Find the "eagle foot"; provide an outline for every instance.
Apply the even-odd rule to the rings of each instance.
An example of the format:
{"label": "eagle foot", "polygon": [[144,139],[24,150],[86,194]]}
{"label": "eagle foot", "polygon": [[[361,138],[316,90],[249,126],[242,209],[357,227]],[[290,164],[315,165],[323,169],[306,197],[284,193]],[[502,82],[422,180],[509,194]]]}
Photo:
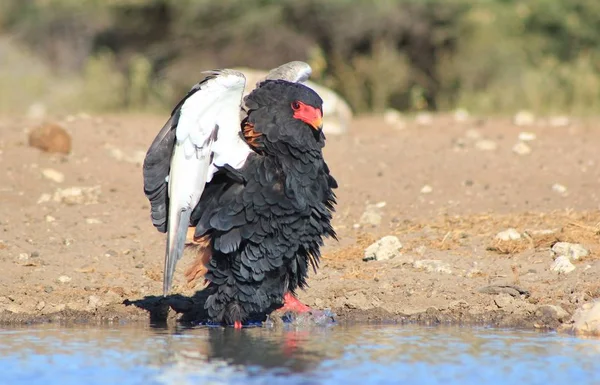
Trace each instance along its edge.
{"label": "eagle foot", "polygon": [[288,292],[284,296],[284,303],[282,307],[278,309],[278,311],[285,312],[290,312],[301,313],[310,312],[312,309],[298,300],[295,296]]}

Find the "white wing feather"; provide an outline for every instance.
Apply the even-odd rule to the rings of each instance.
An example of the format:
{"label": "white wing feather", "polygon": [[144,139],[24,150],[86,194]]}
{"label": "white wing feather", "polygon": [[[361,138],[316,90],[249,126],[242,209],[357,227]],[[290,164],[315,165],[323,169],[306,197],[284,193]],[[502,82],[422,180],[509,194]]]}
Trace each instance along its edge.
{"label": "white wing feather", "polygon": [[240,128],[239,111],[246,78],[241,73],[229,70],[210,72],[215,76],[202,84],[200,89],[188,97],[181,106],[176,129],[176,140],[172,155],[168,180],[169,201],[167,246],[165,260],[164,290],[165,296],[170,288],[176,263],[181,258],[191,214],[200,199],[206,183],[210,181],[219,166],[228,164],[236,168],[242,167],[251,150],[239,136]]}

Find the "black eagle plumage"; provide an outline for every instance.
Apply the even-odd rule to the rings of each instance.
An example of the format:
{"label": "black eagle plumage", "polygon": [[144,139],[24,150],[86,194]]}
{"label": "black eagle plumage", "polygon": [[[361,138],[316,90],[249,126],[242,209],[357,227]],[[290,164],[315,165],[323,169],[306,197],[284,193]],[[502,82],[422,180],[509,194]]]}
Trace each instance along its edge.
{"label": "black eagle plumage", "polygon": [[[219,168],[205,188],[191,214],[189,226],[195,227],[194,238],[207,240],[210,256],[205,277],[209,282],[205,308],[211,321],[230,323],[244,321],[252,314],[263,314],[282,305],[284,295],[305,287],[309,267],[318,268],[321,247],[325,237],[336,237],[331,221],[336,199],[333,191],[337,186],[323,157],[325,137],[322,131],[295,117],[293,105],[300,103],[322,112],[322,100],[313,90],[301,84],[282,80],[265,80],[244,99],[247,115],[241,122],[239,131],[252,150],[243,165],[237,169],[227,165]],[[149,151],[144,171],[145,191],[151,203],[153,224],[161,231],[165,231],[169,201],[163,182],[168,172],[168,148],[174,145],[175,135],[161,131],[162,138],[172,139],[153,145],[157,151]],[[179,114],[177,107],[171,119]]]}

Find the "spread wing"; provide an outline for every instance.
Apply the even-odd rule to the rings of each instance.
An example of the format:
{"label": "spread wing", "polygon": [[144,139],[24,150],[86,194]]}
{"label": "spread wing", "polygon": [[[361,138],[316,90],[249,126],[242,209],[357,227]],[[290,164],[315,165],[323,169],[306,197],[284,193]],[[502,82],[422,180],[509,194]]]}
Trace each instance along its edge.
{"label": "spread wing", "polygon": [[159,231],[167,233],[164,279],[164,294],[169,291],[176,262],[181,258],[192,211],[198,203],[205,187],[219,167],[227,165],[237,169],[242,166],[251,150],[239,135],[240,129],[239,111],[246,79],[240,72],[229,70],[208,71],[209,76],[193,87],[187,95],[175,108],[170,118],[152,143],[146,155],[143,169],[145,194],[150,201],[152,222]]}

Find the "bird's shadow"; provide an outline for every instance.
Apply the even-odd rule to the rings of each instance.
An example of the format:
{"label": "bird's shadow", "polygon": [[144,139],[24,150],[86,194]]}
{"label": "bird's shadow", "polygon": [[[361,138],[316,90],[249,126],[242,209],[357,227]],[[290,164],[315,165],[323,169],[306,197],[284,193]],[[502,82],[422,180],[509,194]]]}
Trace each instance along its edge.
{"label": "bird's shadow", "polygon": [[209,295],[205,290],[200,290],[190,297],[179,294],[174,294],[166,296],[156,296],[152,295],[136,300],[131,300],[127,299],[122,303],[126,306],[134,306],[148,312],[150,318],[149,320],[152,325],[165,325],[169,317],[170,309],[181,315],[179,321],[183,323],[193,323],[208,319],[208,315],[204,307],[204,305]]}
{"label": "bird's shadow", "polygon": [[[203,289],[188,297],[180,294],[174,294],[166,296],[145,296],[144,298],[136,300],[128,300],[123,301],[123,305],[128,306],[134,306],[148,312],[150,324],[156,326],[165,326],[170,316],[171,309],[179,315],[178,322],[184,325],[193,325],[204,322],[208,322],[209,318],[208,313],[204,306],[209,296],[208,290]],[[248,321],[253,322],[262,322],[267,318],[267,314],[275,309],[271,309],[265,314],[254,314],[249,317]]]}

